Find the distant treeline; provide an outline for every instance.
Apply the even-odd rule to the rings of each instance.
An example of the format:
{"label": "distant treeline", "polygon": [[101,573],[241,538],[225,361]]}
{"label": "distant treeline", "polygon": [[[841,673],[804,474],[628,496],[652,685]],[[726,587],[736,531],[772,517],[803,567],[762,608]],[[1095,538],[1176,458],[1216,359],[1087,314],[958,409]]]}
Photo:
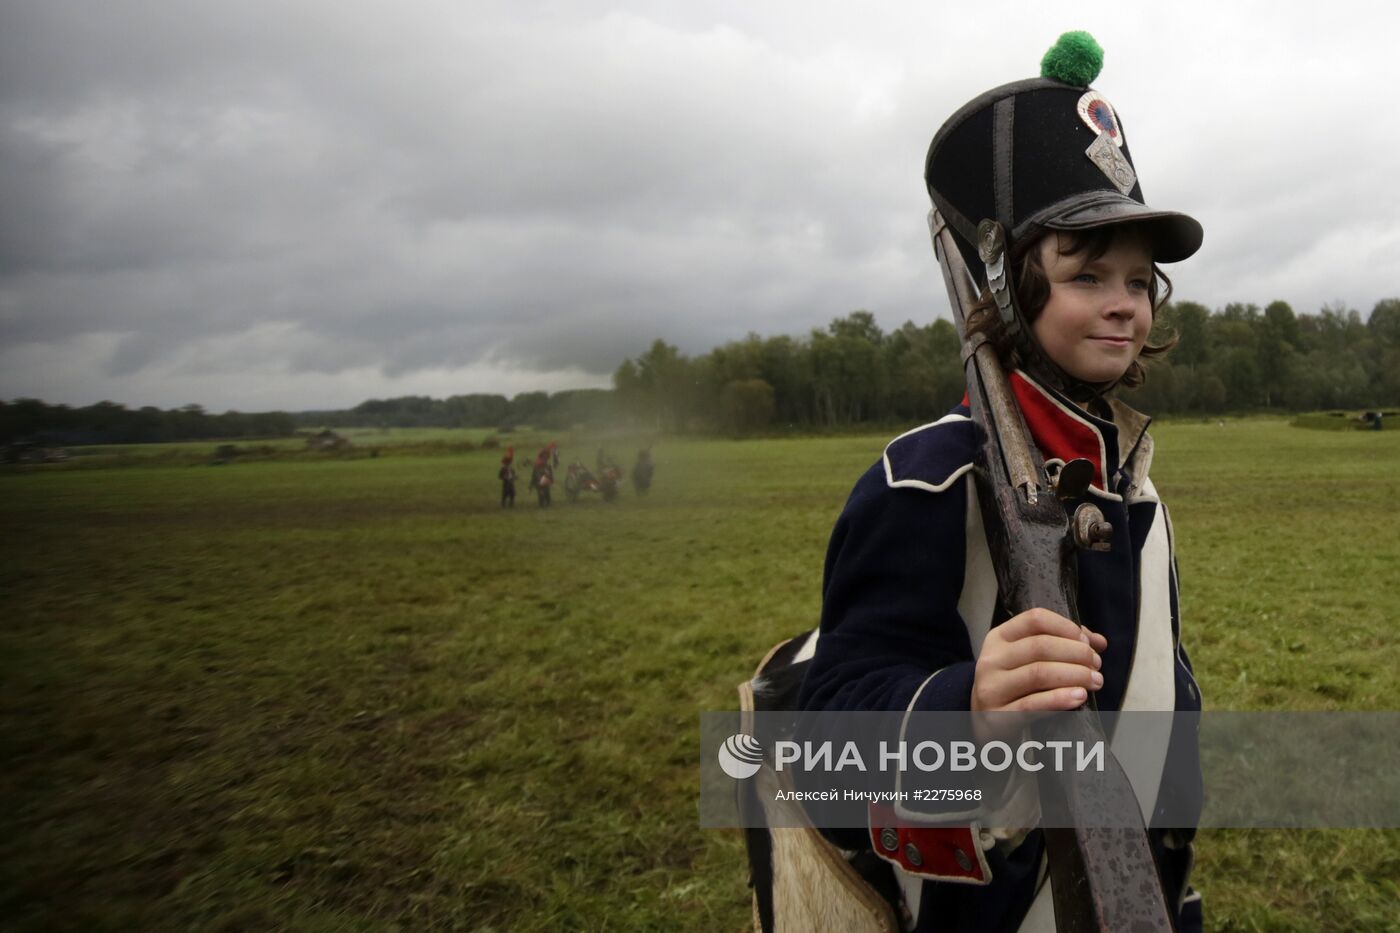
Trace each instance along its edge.
{"label": "distant treeline", "polygon": [[[208,414],[195,404],[167,412],[151,407],[131,410],[109,401],[79,409],[28,399],[0,403],[0,444],[21,440],[60,445],[286,436],[299,429],[327,427],[485,427],[510,430],[519,425],[545,429],[628,424],[654,431],[739,434],[778,430],[824,430],[862,424],[918,423],[941,414],[957,402],[964,390],[956,331],[946,319],[882,332],[868,311],[856,311],[804,336],[746,337],[691,358],[658,338],[645,354],[622,363],[613,376],[614,388],[522,393],[510,398],[495,394],[465,394],[441,400],[420,396],[368,400],[350,410]],[[1316,314],[1296,314],[1287,303],[1231,304],[1213,312],[1201,304],[1183,301],[1163,307],[1154,340],[1174,334],[1178,343],[1166,360],[1150,365],[1147,385],[1125,395],[1131,404],[1153,414],[1213,414],[1248,411],[1391,408],[1400,406],[1400,297],[1379,301],[1365,320],[1358,311],[1326,305]]]}
{"label": "distant treeline", "polygon": [[[613,377],[620,407],[629,417],[658,430],[752,432],[779,426],[824,429],[867,422],[919,422],[943,413],[961,398],[964,388],[957,335],[952,324],[940,319],[922,327],[909,323],[884,334],[868,311],[856,311],[803,338],[750,336],[691,359],[659,339],[645,354],[623,363]],[[1296,314],[1286,302],[1277,301],[1262,309],[1252,304],[1231,304],[1214,312],[1192,301],[1166,305],[1159,313],[1155,341],[1175,333],[1178,343],[1167,359],[1150,366],[1147,385],[1124,396],[1132,404],[1152,414],[1215,414],[1266,409],[1296,411],[1400,406],[1400,298],[1380,301],[1364,321],[1358,311],[1324,306],[1318,314]]]}
{"label": "distant treeline", "polygon": [[9,402],[0,401],[0,444],[24,442],[53,446],[166,442],[209,439],[288,436],[295,432],[293,417],[285,412],[208,414],[199,405],[188,405],[172,410],[144,407],[134,410],[107,400],[83,408],[48,404],[39,400],[22,398]]}
{"label": "distant treeline", "polygon": [[517,424],[552,430],[578,424],[609,424],[621,420],[615,393],[607,388],[553,392],[526,392],[509,399],[502,395],[478,394],[455,396],[442,400],[419,396],[366,401],[350,410],[209,414],[196,404],[165,411],[150,406],[135,410],[107,400],[87,407],[54,406],[33,398],[0,403],[0,444],[27,442],[49,446],[141,443],[290,436],[300,430],[328,427],[485,427],[511,429]]}
{"label": "distant treeline", "polygon": [[472,394],[452,396],[441,400],[423,396],[410,396],[368,400],[349,410],[306,411],[292,415],[297,427],[318,427],[329,425],[348,427],[491,427],[509,429],[519,425],[548,429],[565,428],[575,424],[598,424],[615,422],[621,417],[615,393],[606,389],[584,389],[547,393],[542,391],[521,393],[511,398],[496,394]]}

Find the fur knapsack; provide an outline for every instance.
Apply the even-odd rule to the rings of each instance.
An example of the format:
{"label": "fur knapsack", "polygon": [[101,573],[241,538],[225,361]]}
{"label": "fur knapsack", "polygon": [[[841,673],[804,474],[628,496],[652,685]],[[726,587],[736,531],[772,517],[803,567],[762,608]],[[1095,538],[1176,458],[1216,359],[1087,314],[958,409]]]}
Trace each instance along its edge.
{"label": "fur knapsack", "polygon": [[[755,933],[820,933],[825,930],[846,933],[898,933],[901,898],[891,867],[868,850],[848,853],[832,844],[809,822],[800,802],[775,800],[778,790],[792,790],[790,778],[765,762],[755,777],[738,785],[739,806],[748,827],[745,831],[753,893],[753,916]],[[751,680],[738,685],[744,730],[752,734],[752,714],[756,711],[796,710],[798,693],[810,658],[810,646],[818,635],[814,630],[776,645],[759,664]]]}

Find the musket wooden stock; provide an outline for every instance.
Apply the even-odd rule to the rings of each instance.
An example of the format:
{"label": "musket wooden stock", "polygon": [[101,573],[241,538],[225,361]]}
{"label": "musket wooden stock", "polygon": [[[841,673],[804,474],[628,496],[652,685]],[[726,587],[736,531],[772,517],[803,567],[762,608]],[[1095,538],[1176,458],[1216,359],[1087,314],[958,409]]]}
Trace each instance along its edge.
{"label": "musket wooden stock", "polygon": [[[1003,604],[1012,615],[1040,606],[1078,622],[1076,558],[1068,518],[1039,457],[994,348],[987,341],[967,340],[966,319],[976,300],[975,285],[948,226],[936,210],[930,213],[930,228],[963,345],[971,417],[980,430],[974,469],[976,487]],[[1074,828],[1045,828],[1058,933],[1137,931],[1171,933],[1173,926],[1135,794],[1121,766],[1109,752],[1103,773],[1062,774],[1047,768],[1038,773],[1043,812],[1064,813]],[[1089,704],[1072,713],[1055,717],[1056,738],[1086,743],[1107,742],[1091,697]]]}

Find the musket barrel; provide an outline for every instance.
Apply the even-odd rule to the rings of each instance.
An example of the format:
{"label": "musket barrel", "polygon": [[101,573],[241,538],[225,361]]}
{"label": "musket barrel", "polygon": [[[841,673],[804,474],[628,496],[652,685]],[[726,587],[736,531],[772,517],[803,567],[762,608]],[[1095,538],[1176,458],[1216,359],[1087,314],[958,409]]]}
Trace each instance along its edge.
{"label": "musket barrel", "polygon": [[[1052,488],[994,347],[987,340],[967,337],[967,317],[976,303],[976,286],[946,222],[935,209],[929,216],[930,231],[943,274],[963,350],[971,414],[982,433],[974,475],[999,586],[1007,610],[1013,614],[1040,606],[1077,621],[1077,580],[1068,519],[1058,498],[1038,494]],[[1070,829],[1045,829],[1057,926],[1060,931],[1171,933],[1173,924],[1144,829],[1096,829],[1086,817]],[[1106,773],[1095,780],[1065,783],[1046,771],[1039,776],[1043,800],[1073,815],[1111,813],[1142,825],[1137,800],[1126,774],[1110,752]],[[1105,740],[1092,700],[1068,717],[1071,729],[1091,740]]]}
{"label": "musket barrel", "polygon": [[[965,359],[965,367],[976,366],[980,379],[969,379],[969,388],[976,382],[980,382],[985,392],[989,415],[995,423],[1000,437],[1003,465],[1010,488],[1020,490],[1025,503],[1035,506],[1041,490],[1049,487],[1042,468],[1031,454],[1032,444],[1007,378],[993,347],[981,340]],[[969,345],[967,316],[976,302],[975,285],[946,221],[935,208],[929,212],[929,224],[935,251],[942,269],[952,308],[955,326],[965,349]],[[971,404],[978,404],[969,391]]]}

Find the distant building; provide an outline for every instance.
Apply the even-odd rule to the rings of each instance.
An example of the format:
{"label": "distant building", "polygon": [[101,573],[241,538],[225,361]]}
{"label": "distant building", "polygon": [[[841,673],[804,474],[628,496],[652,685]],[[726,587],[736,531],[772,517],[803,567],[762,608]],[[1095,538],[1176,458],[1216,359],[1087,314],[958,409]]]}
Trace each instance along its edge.
{"label": "distant building", "polygon": [[330,429],[325,429],[318,433],[307,437],[307,449],[319,451],[337,451],[347,449],[353,446],[351,441]]}

